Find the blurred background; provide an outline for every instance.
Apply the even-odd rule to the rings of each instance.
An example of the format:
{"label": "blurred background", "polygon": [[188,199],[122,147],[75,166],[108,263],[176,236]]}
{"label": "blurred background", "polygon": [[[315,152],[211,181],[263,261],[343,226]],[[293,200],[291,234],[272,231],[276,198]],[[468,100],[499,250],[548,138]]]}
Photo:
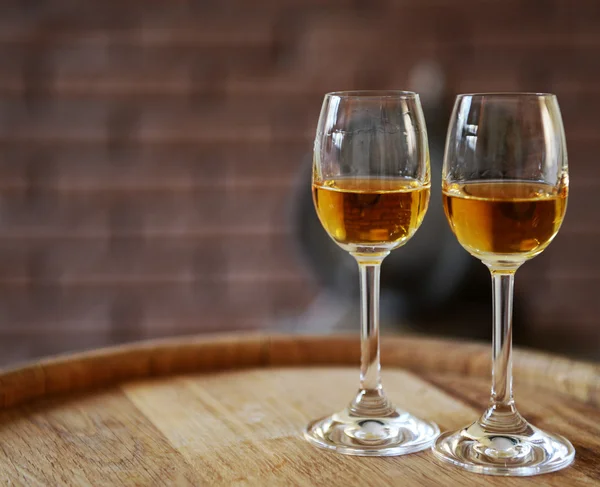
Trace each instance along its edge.
{"label": "blurred background", "polygon": [[312,143],[323,94],[331,90],[396,88],[417,90],[422,96],[431,143],[434,197],[424,225],[413,240],[383,263],[382,316],[386,332],[419,333],[485,339],[490,337],[491,299],[488,271],[456,244],[443,215],[438,188],[444,137],[455,93],[481,91],[551,91],[558,95],[565,122],[570,159],[571,193],[566,221],[554,244],[517,273],[515,331],[518,344],[593,359],[600,357],[600,223],[598,218],[600,177],[600,4],[597,0],[508,0],[500,1],[388,0],[260,0],[148,1],[2,0],[0,7],[0,364],[5,365],[40,356],[148,338],[217,331],[260,330],[306,333],[358,331],[356,264],[328,239],[315,217],[309,186]]}

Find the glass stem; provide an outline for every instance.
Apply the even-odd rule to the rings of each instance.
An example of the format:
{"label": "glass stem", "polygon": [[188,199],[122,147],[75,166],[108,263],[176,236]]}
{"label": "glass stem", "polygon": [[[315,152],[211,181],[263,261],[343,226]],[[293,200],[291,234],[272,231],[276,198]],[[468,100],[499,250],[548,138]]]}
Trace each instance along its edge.
{"label": "glass stem", "polygon": [[371,264],[359,263],[361,300],[361,359],[360,388],[364,390],[375,390],[381,388],[380,367],[380,355],[379,310],[380,288],[380,263]]}
{"label": "glass stem", "polygon": [[513,307],[514,271],[508,272],[504,271],[500,272],[492,270],[493,306],[493,327],[492,382],[491,396],[492,404],[509,406],[513,403],[512,380],[512,327]]}
{"label": "glass stem", "polygon": [[359,266],[361,301],[361,358],[360,387],[359,392],[351,406],[351,410],[356,414],[363,416],[381,416],[389,413],[392,409],[383,391],[380,374],[380,343],[379,320],[380,280],[380,268],[382,259],[374,260],[363,260],[357,258]]}
{"label": "glass stem", "polygon": [[517,269],[508,269],[496,270],[492,269],[493,309],[492,385],[490,405],[480,420],[480,423],[488,433],[518,433],[526,428],[527,424],[517,411],[513,400],[512,381],[512,328],[514,275]]}

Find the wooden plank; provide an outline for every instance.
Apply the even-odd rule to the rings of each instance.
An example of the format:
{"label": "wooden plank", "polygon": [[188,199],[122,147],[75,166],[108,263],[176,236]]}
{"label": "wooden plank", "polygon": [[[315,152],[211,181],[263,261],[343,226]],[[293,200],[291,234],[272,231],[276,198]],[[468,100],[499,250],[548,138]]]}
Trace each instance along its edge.
{"label": "wooden plank", "polygon": [[103,393],[64,400],[47,401],[20,409],[0,412],[0,421],[2,425],[0,457],[0,479],[8,484],[25,486],[66,485],[96,486],[103,485],[157,485],[162,484],[197,485],[193,471],[144,416],[119,391],[109,391]]}
{"label": "wooden plank", "polygon": [[[390,485],[400,482],[404,485],[480,485],[482,478],[432,460],[429,451],[403,457],[381,459],[351,458],[315,450],[301,438],[301,430],[310,419],[324,415],[344,406],[356,388],[357,371],[351,368],[313,368],[275,369],[269,368],[128,384],[123,388],[127,396],[153,423],[194,469],[202,482],[211,485],[313,485],[318,482],[327,485]],[[458,428],[476,419],[487,402],[488,383],[484,379],[474,380],[458,376],[438,375],[443,390],[411,374],[398,370],[388,370],[384,377],[387,390],[396,404],[429,419],[435,418],[443,428]],[[525,411],[541,425],[571,435],[588,435],[589,439],[578,442],[582,448],[598,448],[594,435],[597,429],[595,418],[600,412],[589,407],[577,410],[550,393],[532,392],[524,394]],[[587,464],[544,477],[544,485],[559,486],[568,482],[574,485],[595,485],[595,468]],[[485,485],[538,485],[539,479],[510,479],[485,477]],[[536,407],[540,399],[550,405]],[[586,418],[589,411],[594,415],[591,420]],[[576,427],[568,426],[575,421]]]}
{"label": "wooden plank", "polygon": [[[382,467],[377,460],[370,465],[361,458],[357,461],[321,452],[306,444],[299,433],[309,420],[332,412],[332,408],[343,408],[357,387],[358,372],[350,368],[324,369],[297,369],[253,370],[129,384],[123,388],[127,396],[152,422],[194,468],[202,480],[210,485],[310,485],[314,482],[337,485],[384,485],[400,475],[401,462],[388,462]],[[394,370],[386,374],[391,395],[398,405],[412,410],[429,420],[444,407],[446,424],[460,423],[473,416],[474,412],[410,374]],[[412,460],[420,464],[424,463],[413,456]]]}

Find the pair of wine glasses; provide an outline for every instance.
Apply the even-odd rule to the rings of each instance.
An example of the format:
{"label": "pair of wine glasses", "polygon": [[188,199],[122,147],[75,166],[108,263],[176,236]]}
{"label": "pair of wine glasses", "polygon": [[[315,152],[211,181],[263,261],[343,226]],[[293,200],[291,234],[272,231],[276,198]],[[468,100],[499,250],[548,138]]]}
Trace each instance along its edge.
{"label": "pair of wine glasses", "polygon": [[419,228],[427,210],[430,191],[430,172],[427,133],[419,97],[416,93],[400,91],[355,91],[330,93],[325,96],[315,139],[312,183],[314,203],[322,226],[337,244],[356,258],[359,266],[361,295],[361,364],[359,392],[346,409],[308,425],[304,435],[314,445],[346,454],[377,456],[403,455],[431,447],[436,457],[473,472],[497,475],[531,475],[555,471],[570,465],[574,457],[574,448],[566,438],[543,431],[528,423],[515,408],[512,389],[512,313],[514,274],[521,264],[542,252],[556,235],[563,220],[567,204],[568,180],[566,141],[558,102],[553,94],[523,93],[460,94],[456,100],[447,136],[442,177],[443,206],[450,226],[462,246],[491,270],[493,293],[493,338],[491,399],[488,408],[478,420],[458,431],[439,434],[438,427],[390,404],[380,381],[379,341],[379,267],[390,251],[405,244]]}

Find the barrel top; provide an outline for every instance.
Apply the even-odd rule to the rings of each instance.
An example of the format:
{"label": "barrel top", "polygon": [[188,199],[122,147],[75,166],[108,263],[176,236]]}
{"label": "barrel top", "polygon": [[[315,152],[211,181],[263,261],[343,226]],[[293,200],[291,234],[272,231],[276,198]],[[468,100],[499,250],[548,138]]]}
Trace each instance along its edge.
{"label": "barrel top", "polygon": [[[16,485],[145,485],[170,484],[193,485],[464,485],[595,485],[600,479],[600,366],[536,352],[516,350],[514,364],[517,403],[522,413],[536,425],[568,437],[577,449],[575,465],[563,471],[525,479],[492,478],[469,474],[436,461],[429,452],[391,458],[347,457],[314,449],[300,435],[306,422],[344,407],[357,388],[360,347],[357,337],[335,336],[323,337],[244,335],[157,340],[50,359],[0,372],[0,478]],[[382,343],[383,378],[389,395],[398,406],[438,423],[442,430],[460,427],[476,419],[488,402],[490,349],[482,344],[410,337],[384,337]]]}

